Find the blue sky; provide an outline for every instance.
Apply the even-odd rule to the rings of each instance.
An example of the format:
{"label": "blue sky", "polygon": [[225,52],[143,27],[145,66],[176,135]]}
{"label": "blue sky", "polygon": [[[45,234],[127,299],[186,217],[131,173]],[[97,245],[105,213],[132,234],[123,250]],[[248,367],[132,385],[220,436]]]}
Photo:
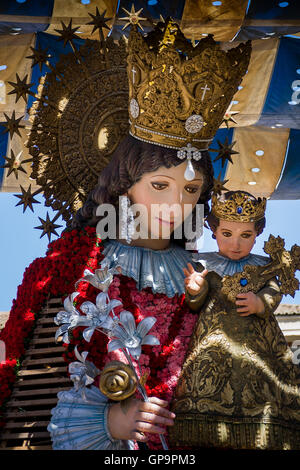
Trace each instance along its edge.
{"label": "blue sky", "polygon": [[[19,200],[12,193],[0,193],[0,257],[1,261],[0,274],[0,311],[10,311],[12,300],[16,297],[17,287],[22,281],[24,270],[36,257],[44,256],[47,248],[48,242],[47,235],[40,239],[41,231],[33,228],[41,224],[38,217],[46,218],[47,209],[52,220],[54,214],[51,209],[44,207],[43,198],[40,197],[41,204],[34,204],[34,214],[28,208],[23,215],[23,206],[15,207]],[[286,242],[286,248],[290,249],[294,243],[300,244],[300,200],[292,201],[275,201],[268,201],[266,214],[267,220],[267,225],[262,235],[257,238],[253,253],[262,254],[264,241],[268,239],[270,232],[275,236],[280,235]],[[203,251],[217,251],[216,243],[211,237],[211,232],[205,229]],[[282,303],[295,304],[300,304],[300,293],[298,290],[294,299],[290,296],[285,296]],[[59,219],[56,224],[63,223]],[[300,278],[298,270],[296,277]],[[62,229],[56,230],[59,234]]]}

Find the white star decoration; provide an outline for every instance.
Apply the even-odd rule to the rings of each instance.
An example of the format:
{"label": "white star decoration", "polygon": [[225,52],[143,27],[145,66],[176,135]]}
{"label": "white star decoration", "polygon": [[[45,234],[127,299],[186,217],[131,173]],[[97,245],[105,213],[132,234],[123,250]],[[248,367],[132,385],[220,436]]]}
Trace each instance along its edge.
{"label": "white star decoration", "polygon": [[132,4],[130,12],[123,7],[121,8],[129,15],[126,17],[120,18],[120,20],[127,20],[127,22],[123,28],[122,29],[122,30],[127,29],[125,28],[131,24],[136,25],[138,25],[143,31],[143,29],[140,23],[138,22],[147,20],[147,18],[139,17],[139,14],[142,12],[143,8],[136,12],[135,9],[134,4]]}

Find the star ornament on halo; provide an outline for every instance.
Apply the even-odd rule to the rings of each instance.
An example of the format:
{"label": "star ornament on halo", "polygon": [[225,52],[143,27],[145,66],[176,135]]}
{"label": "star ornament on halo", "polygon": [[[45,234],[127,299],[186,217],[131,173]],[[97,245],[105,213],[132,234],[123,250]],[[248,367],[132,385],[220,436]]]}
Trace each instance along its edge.
{"label": "star ornament on halo", "polygon": [[112,16],[111,18],[105,18],[106,10],[101,14],[100,13],[98,7],[96,7],[96,14],[94,15],[90,13],[88,13],[89,15],[92,19],[93,20],[86,24],[89,25],[93,25],[92,35],[97,29],[107,28],[106,29],[110,30],[110,28],[106,23],[111,20],[112,20]]}
{"label": "star ornament on halo", "polygon": [[10,94],[16,94],[16,104],[21,97],[22,97],[27,104],[27,97],[26,95],[30,93],[30,89],[33,84],[34,83],[31,83],[27,84],[27,80],[28,74],[21,80],[18,74],[16,74],[17,82],[12,82],[8,81],[8,82],[14,89],[11,91],[7,93]]}
{"label": "star ornament on halo", "polygon": [[72,18],[69,22],[68,26],[65,25],[64,22],[61,22],[62,26],[63,29],[61,30],[55,29],[55,30],[61,37],[57,39],[60,41],[64,41],[64,47],[66,47],[67,43],[79,38],[75,33],[79,28],[79,27],[72,28]]}
{"label": "star ornament on halo", "polygon": [[212,190],[214,194],[219,195],[221,195],[223,191],[229,191],[228,188],[225,187],[225,185],[229,180],[229,179],[221,181],[221,171],[217,179],[214,178],[213,190]]}
{"label": "star ornament on halo", "polygon": [[221,124],[224,122],[228,130],[229,126],[229,122],[235,122],[233,123],[237,124],[237,122],[232,116],[237,114],[240,112],[238,111],[226,111],[226,113],[225,113]]}
{"label": "star ornament on halo", "polygon": [[36,65],[39,65],[39,68],[42,73],[42,68],[43,64],[45,64],[51,56],[48,52],[48,49],[42,49],[40,44],[39,44],[36,49],[32,47],[30,47],[33,53],[31,56],[26,56],[26,58],[31,59],[33,59],[32,68]]}
{"label": "star ornament on halo", "polygon": [[143,8],[136,12],[135,9],[134,4],[132,4],[130,12],[123,7],[121,8],[129,15],[126,17],[120,18],[120,20],[127,20],[127,22],[122,29],[122,30],[126,29],[127,26],[131,25],[135,25],[139,26],[142,30],[144,30],[140,23],[140,21],[145,21],[148,19],[146,18],[141,17],[138,15],[142,12]]}
{"label": "star ornament on halo", "polygon": [[54,223],[55,219],[53,219],[53,221],[50,220],[48,212],[47,213],[46,220],[45,220],[40,217],[39,218],[40,221],[42,225],[33,228],[43,230],[42,235],[39,237],[42,238],[46,233],[50,242],[51,236],[51,234],[58,236],[58,234],[55,229],[63,226],[59,225],[58,225]]}
{"label": "star ornament on halo", "polygon": [[13,151],[12,149],[11,152],[11,157],[4,156],[3,158],[8,162],[1,166],[1,168],[8,168],[7,176],[10,176],[11,172],[15,174],[16,179],[18,179],[18,172],[21,171],[25,173],[26,175],[26,171],[22,166],[22,164],[26,162],[25,161],[21,162],[20,157],[22,153],[22,150],[16,157]]}
{"label": "star ornament on halo", "polygon": [[31,192],[31,183],[29,187],[26,191],[20,184],[20,186],[22,193],[21,195],[15,194],[13,195],[16,197],[20,199],[20,200],[16,205],[16,207],[23,204],[23,213],[24,213],[28,206],[30,208],[33,213],[34,211],[32,205],[32,204],[37,203],[41,204],[40,203],[40,202],[34,198],[34,196]]}
{"label": "star ornament on halo", "polygon": [[222,168],[223,168],[227,160],[232,163],[233,163],[231,156],[232,155],[240,153],[233,150],[232,151],[232,147],[235,145],[236,141],[232,142],[229,146],[228,137],[226,137],[224,144],[217,140],[218,146],[219,144],[219,149],[209,149],[209,151],[214,152],[218,152],[218,153],[217,157],[212,161],[216,162],[216,161],[221,159],[222,161]]}
{"label": "star ornament on halo", "polygon": [[25,117],[23,116],[19,117],[21,118],[16,119],[15,116],[15,112],[14,110],[10,119],[4,112],[5,119],[6,117],[6,122],[1,124],[6,128],[2,133],[10,133],[10,138],[12,138],[14,134],[15,133],[19,135],[21,138],[21,135],[19,129],[24,128],[25,128],[25,126],[20,124],[20,121]]}

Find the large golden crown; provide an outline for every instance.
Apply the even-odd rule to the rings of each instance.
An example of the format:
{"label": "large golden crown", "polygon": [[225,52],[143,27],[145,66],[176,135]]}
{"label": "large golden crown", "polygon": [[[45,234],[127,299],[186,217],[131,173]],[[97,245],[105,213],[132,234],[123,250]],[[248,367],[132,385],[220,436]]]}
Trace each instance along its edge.
{"label": "large golden crown", "polygon": [[[144,37],[138,31],[136,26],[132,27],[129,37],[128,52],[129,102],[130,134],[139,139],[166,147],[182,148],[183,152],[191,148],[195,151],[206,150],[222,122],[225,113],[247,69],[251,51],[250,41],[224,52],[210,35],[202,39],[195,46],[184,37],[179,28],[170,18],[164,22],[160,22],[151,33]],[[187,155],[177,155],[182,158]]]}
{"label": "large golden crown", "polygon": [[263,218],[265,214],[266,204],[266,198],[257,198],[257,199],[250,195],[241,191],[234,192],[226,199],[222,196],[212,195],[212,208],[211,210],[212,214],[221,219],[226,220],[240,222],[254,222]]}

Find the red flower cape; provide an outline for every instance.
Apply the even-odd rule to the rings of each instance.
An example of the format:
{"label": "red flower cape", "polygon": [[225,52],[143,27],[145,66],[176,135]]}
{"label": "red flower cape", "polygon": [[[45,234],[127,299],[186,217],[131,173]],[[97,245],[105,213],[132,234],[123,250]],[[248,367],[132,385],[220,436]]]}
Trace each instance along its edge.
{"label": "red flower cape", "polygon": [[[75,230],[64,232],[60,238],[50,243],[45,257],[35,259],[25,271],[22,283],[18,288],[17,296],[13,303],[9,318],[0,334],[0,340],[5,341],[7,358],[0,366],[0,404],[3,408],[10,395],[26,346],[36,320],[48,297],[65,297],[75,291],[75,282],[82,278],[86,268],[92,271],[98,268],[103,258],[101,240],[97,238],[95,228],[87,227],[80,231]],[[184,295],[176,294],[172,299],[161,293],[154,294],[150,287],[138,291],[135,280],[119,274],[114,279],[108,291],[110,298],[121,300],[123,306],[115,309],[115,313],[123,309],[132,312],[137,323],[147,316],[154,316],[157,320],[150,332],[160,339],[160,346],[143,346],[140,361],[142,372],[150,373],[145,388],[149,396],[155,396],[171,402],[185,356],[190,337],[198,315],[190,311],[184,301]],[[77,344],[79,352],[89,351],[87,360],[92,362],[101,370],[107,361],[117,358],[127,363],[120,350],[107,354],[108,339],[99,331],[95,331],[89,343],[82,339],[82,326],[72,330],[70,344],[65,344],[66,350],[64,357],[68,363],[76,360],[74,349]],[[76,298],[76,306],[79,310],[83,302],[89,300],[94,303],[99,290],[82,280],[76,290],[79,294]],[[159,437],[152,435],[150,441],[150,447],[161,448]]]}

